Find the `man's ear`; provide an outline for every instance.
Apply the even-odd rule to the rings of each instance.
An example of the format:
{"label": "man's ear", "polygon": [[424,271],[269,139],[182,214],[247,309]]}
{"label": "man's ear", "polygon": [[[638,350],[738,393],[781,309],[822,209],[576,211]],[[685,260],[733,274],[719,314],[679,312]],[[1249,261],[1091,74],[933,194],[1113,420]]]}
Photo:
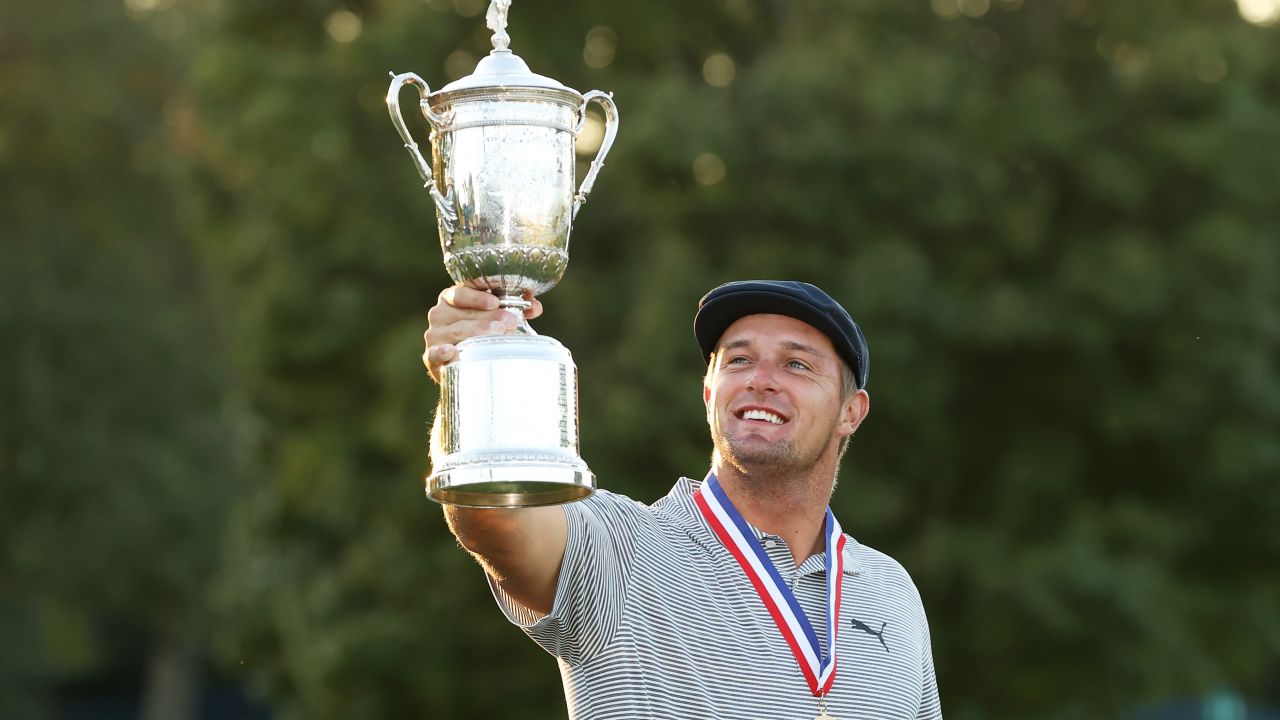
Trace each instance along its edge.
{"label": "man's ear", "polygon": [[869,395],[866,390],[860,389],[848,397],[842,408],[842,419],[837,431],[839,435],[844,436],[852,435],[868,415],[870,406]]}

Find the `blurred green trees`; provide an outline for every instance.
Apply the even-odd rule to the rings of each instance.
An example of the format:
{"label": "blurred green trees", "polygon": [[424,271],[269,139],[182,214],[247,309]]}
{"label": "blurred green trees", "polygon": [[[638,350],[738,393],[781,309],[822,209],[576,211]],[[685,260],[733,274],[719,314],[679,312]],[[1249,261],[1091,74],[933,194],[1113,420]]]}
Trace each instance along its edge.
{"label": "blurred green trees", "polygon": [[[698,395],[702,366],[689,331],[696,298],[722,280],[791,276],[816,282],[844,300],[870,336],[873,409],[847,460],[834,506],[852,535],[899,558],[916,577],[931,617],[943,703],[949,717],[1117,717],[1145,704],[1226,684],[1256,699],[1280,700],[1280,532],[1280,209],[1280,29],[1246,24],[1231,2],[948,0],[896,2],[528,3],[511,8],[512,46],[535,70],[576,88],[614,91],[623,118],[617,144],[576,227],[571,266],[536,326],[571,348],[582,374],[583,453],[606,487],[652,501],[680,474],[700,476],[709,453]],[[498,616],[478,569],[454,544],[420,485],[434,391],[419,363],[426,310],[445,283],[431,206],[384,112],[386,72],[414,70],[437,87],[470,70],[489,45],[480,0],[187,4],[134,0],[86,17],[25,1],[4,25],[0,142],[4,345],[0,597],[6,634],[52,662],[31,665],[0,651],[0,710],[40,687],[142,654],[113,647],[105,633],[136,639],[173,616],[199,627],[205,583],[216,564],[214,656],[266,694],[282,718],[563,717],[555,664]],[[66,543],[133,558],[104,563]],[[240,498],[223,544],[221,507]]]}
{"label": "blurred green trees", "polygon": [[183,79],[185,62],[171,46],[125,15],[124,6],[93,5],[76,11],[23,0],[0,8],[0,212],[3,242],[0,261],[0,621],[0,717],[22,719],[52,713],[50,688],[104,678],[140,687],[150,718],[183,719],[195,699],[205,658],[209,583],[221,552],[227,508],[240,491],[246,461],[230,417],[237,387],[226,361],[211,282],[195,253],[173,184],[175,158],[164,120],[171,95]]}

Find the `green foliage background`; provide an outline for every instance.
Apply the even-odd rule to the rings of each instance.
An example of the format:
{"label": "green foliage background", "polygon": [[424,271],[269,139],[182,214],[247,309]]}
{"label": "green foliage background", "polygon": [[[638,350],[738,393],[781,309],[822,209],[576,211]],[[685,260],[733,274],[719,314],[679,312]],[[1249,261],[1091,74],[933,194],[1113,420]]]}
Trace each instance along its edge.
{"label": "green foliage background", "polygon": [[[1228,0],[934,0],[930,3],[737,0],[691,3],[521,0],[511,10],[512,47],[537,71],[579,89],[613,90],[622,115],[618,141],[576,226],[571,266],[537,327],[570,347],[580,368],[584,455],[606,487],[652,501],[679,475],[703,474],[709,449],[698,395],[702,366],[689,329],[697,297],[719,282],[742,277],[794,277],[818,283],[845,301],[871,339],[873,412],[847,457],[834,507],[852,535],[899,558],[914,575],[930,612],[943,705],[951,718],[1125,717],[1141,706],[1229,686],[1258,701],[1280,702],[1280,236],[1280,28],[1248,25]],[[0,8],[0,587],[0,717],[53,717],[60,690],[91,677],[131,682],[175,638],[254,690],[283,718],[563,717],[555,664],[498,616],[476,566],[455,544],[420,488],[434,389],[419,364],[426,311],[445,284],[432,207],[384,112],[386,72],[413,70],[438,87],[471,68],[489,46],[480,0],[135,1],[77,6],[14,0]],[[733,80],[721,88],[704,79],[704,61],[716,52],[733,58]],[[605,68],[583,62],[587,37],[616,38]],[[724,163],[723,179],[703,185],[691,169],[707,153]]]}

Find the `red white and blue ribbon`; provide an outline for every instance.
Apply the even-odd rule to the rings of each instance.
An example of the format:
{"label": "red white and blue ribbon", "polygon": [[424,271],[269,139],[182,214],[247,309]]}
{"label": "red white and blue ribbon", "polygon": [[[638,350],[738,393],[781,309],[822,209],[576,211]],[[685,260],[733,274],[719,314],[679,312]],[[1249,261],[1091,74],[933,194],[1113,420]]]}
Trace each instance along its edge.
{"label": "red white and blue ribbon", "polygon": [[694,493],[694,501],[716,535],[737,561],[756,590],[792,651],[813,694],[819,697],[825,696],[833,684],[837,663],[836,653],[845,539],[841,527],[828,506],[824,528],[827,590],[826,621],[829,652],[824,652],[808,619],[791,590],[784,581],[748,525],[730,501],[712,472],[699,490]]}

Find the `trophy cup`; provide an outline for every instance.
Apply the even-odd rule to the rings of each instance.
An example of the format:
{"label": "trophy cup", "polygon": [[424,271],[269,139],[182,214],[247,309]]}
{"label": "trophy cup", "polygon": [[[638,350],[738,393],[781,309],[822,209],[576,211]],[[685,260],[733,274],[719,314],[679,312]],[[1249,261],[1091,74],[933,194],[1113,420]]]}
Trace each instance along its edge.
{"label": "trophy cup", "polygon": [[[474,72],[434,92],[416,73],[393,74],[386,100],[390,115],[435,205],[445,267],[454,281],[493,292],[502,307],[520,318],[518,334],[475,337],[459,342],[457,359],[443,369],[439,409],[432,437],[432,471],[426,480],[428,496],[437,502],[478,507],[524,507],[569,502],[591,495],[596,480],[579,453],[577,371],[569,352],[554,339],[534,333],[522,316],[530,305],[524,294],[540,294],[554,287],[566,271],[571,223],[584,203],[616,135],[618,115],[610,94],[594,91],[581,94],[552,79],[532,73],[524,61],[510,51],[506,17],[511,0],[492,1],[485,22],[492,31],[493,51],[479,62]],[[575,191],[575,142],[586,121],[586,107],[596,101],[605,113],[605,131],[599,150],[579,188]],[[430,127],[432,163],[428,165],[402,118],[398,97],[406,84],[418,88],[421,111]]]}

